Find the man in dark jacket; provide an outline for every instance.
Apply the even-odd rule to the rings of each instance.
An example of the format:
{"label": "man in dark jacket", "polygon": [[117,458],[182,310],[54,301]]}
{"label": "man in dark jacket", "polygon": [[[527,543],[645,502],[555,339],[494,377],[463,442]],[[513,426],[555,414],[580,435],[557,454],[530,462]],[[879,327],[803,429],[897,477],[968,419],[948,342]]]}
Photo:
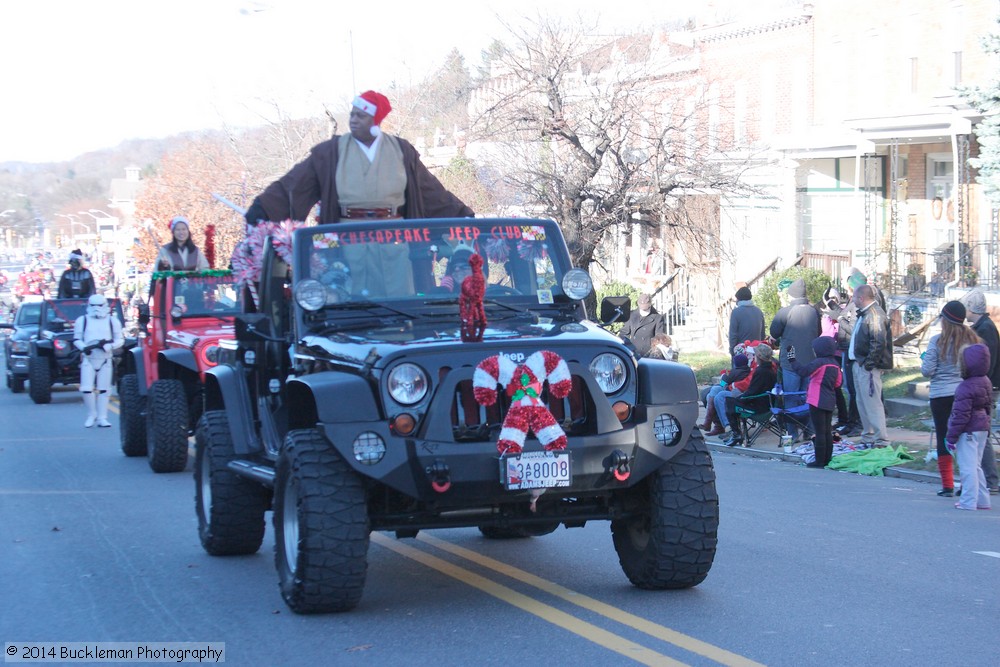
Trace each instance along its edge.
{"label": "man in dark jacket", "polygon": [[374,91],[367,91],[354,99],[350,116],[350,133],[332,138],[313,147],[309,156],[257,196],[245,214],[248,225],[256,225],[260,221],[306,220],[314,204],[320,202],[319,223],[332,223],[347,218],[383,219],[398,218],[474,217],[474,212],[440,183],[421,161],[416,149],[405,139],[381,132],[380,124],[391,110],[389,99]]}
{"label": "man in dark jacket", "polygon": [[765,334],[764,317],[760,308],[753,303],[751,290],[744,285],[736,291],[735,297],[737,304],[730,316],[729,333],[729,352],[732,358],[736,353],[734,349],[737,344],[750,340],[762,340]]}
{"label": "man in dark jacket", "polygon": [[877,302],[875,292],[871,285],[862,284],[855,290],[854,298],[858,311],[858,319],[853,331],[847,357],[853,365],[852,369],[855,383],[857,402],[862,424],[861,442],[883,446],[889,445],[882,394],[882,371],[893,368],[893,346],[889,319]]}
{"label": "man in dark jacket", "polygon": [[637,309],[631,313],[628,321],[621,330],[619,335],[624,339],[628,339],[631,343],[637,356],[646,356],[650,350],[652,338],[657,334],[668,334],[665,318],[652,306],[650,294],[641,294],[637,301]]}
{"label": "man in dark jacket", "polygon": [[[1000,393],[1000,334],[995,324],[989,316],[984,294],[980,289],[974,289],[963,298],[967,311],[967,320],[972,328],[987,347],[990,354],[990,365],[986,375],[992,386],[994,406]],[[982,462],[982,467],[990,494],[996,494],[1000,491],[995,451],[988,439],[985,447]]]}
{"label": "man in dark jacket", "polygon": [[[809,304],[806,294],[806,285],[804,279],[797,279],[789,286],[787,292],[788,304],[776,313],[770,325],[770,337],[779,343],[778,350],[783,351],[793,345],[799,352],[798,362],[804,364],[811,362],[814,357],[811,346],[812,341],[821,334],[821,318],[819,312]],[[785,393],[802,391],[802,379],[794,371],[789,361],[783,353],[780,358],[782,388]],[[789,428],[789,433],[794,438],[798,438],[798,429],[792,423]]]}

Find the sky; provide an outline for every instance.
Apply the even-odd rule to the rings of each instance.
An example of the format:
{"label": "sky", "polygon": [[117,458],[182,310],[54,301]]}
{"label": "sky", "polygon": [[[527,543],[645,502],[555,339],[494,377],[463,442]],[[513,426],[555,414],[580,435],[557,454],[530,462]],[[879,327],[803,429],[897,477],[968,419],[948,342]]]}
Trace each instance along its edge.
{"label": "sky", "polygon": [[480,63],[480,51],[507,32],[504,24],[517,24],[542,12],[572,20],[581,14],[612,31],[669,20],[688,3],[678,0],[632,0],[626,12],[606,13],[615,6],[605,0],[449,0],[360,2],[315,0],[1,0],[0,7],[3,100],[0,104],[0,161],[64,161],[91,150],[114,147],[130,138],[159,138],[189,130],[257,125],[283,117],[319,116],[325,107],[345,110],[356,93],[393,82],[417,83],[441,64],[451,48],[459,48],[471,68]]}

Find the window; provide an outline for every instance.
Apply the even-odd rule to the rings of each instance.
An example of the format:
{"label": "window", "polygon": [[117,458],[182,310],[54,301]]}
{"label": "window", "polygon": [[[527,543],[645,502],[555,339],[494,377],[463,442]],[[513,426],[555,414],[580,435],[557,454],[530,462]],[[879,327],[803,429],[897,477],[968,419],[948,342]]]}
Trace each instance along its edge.
{"label": "window", "polygon": [[962,82],[962,51],[957,51],[952,53],[953,59],[953,86],[959,86]]}
{"label": "window", "polygon": [[918,58],[914,57],[910,57],[910,92],[914,94],[918,93]]}
{"label": "window", "polygon": [[938,197],[947,202],[951,195],[954,178],[954,167],[952,156],[947,153],[933,153],[927,155],[927,198],[932,200]]}

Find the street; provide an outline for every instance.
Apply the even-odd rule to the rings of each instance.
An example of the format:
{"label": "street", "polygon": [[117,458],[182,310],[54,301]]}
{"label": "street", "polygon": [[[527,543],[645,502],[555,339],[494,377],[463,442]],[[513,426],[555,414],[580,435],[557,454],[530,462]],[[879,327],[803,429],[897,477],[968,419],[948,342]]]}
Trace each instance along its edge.
{"label": "street", "polygon": [[715,454],[722,519],[716,563],[704,584],[685,591],[650,592],[632,588],[619,567],[607,524],[597,523],[526,540],[488,541],[473,529],[422,532],[416,540],[373,533],[365,593],[357,610],[339,615],[297,616],[284,605],[278,590],[269,512],[267,537],[258,555],[214,559],[198,543],[191,464],[184,473],[154,475],[143,458],[128,459],[119,450],[117,413],[111,429],[83,429],[84,409],[75,387],[56,387],[50,405],[35,405],[26,395],[0,390],[0,587],[0,634],[4,642],[224,642],[229,664],[534,665],[686,664],[691,665],[997,665],[1000,659],[997,637],[1000,604],[1000,511],[958,512],[929,485],[899,479],[871,478],[722,453]]}

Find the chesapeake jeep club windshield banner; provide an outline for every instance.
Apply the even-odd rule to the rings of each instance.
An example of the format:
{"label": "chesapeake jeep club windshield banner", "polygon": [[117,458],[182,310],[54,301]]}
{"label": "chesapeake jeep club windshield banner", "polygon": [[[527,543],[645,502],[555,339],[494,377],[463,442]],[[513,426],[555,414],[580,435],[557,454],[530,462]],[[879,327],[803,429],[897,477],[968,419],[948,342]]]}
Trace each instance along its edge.
{"label": "chesapeake jeep club windshield banner", "polygon": [[542,241],[546,238],[544,227],[535,225],[516,226],[512,225],[494,226],[487,229],[469,225],[435,228],[428,227],[418,228],[383,228],[346,232],[331,232],[312,236],[314,248],[333,248],[342,245],[371,244],[388,244],[418,242],[430,243],[439,240],[436,235],[443,232],[441,239],[449,242],[468,241],[474,242],[484,235],[493,238],[509,240]]}

